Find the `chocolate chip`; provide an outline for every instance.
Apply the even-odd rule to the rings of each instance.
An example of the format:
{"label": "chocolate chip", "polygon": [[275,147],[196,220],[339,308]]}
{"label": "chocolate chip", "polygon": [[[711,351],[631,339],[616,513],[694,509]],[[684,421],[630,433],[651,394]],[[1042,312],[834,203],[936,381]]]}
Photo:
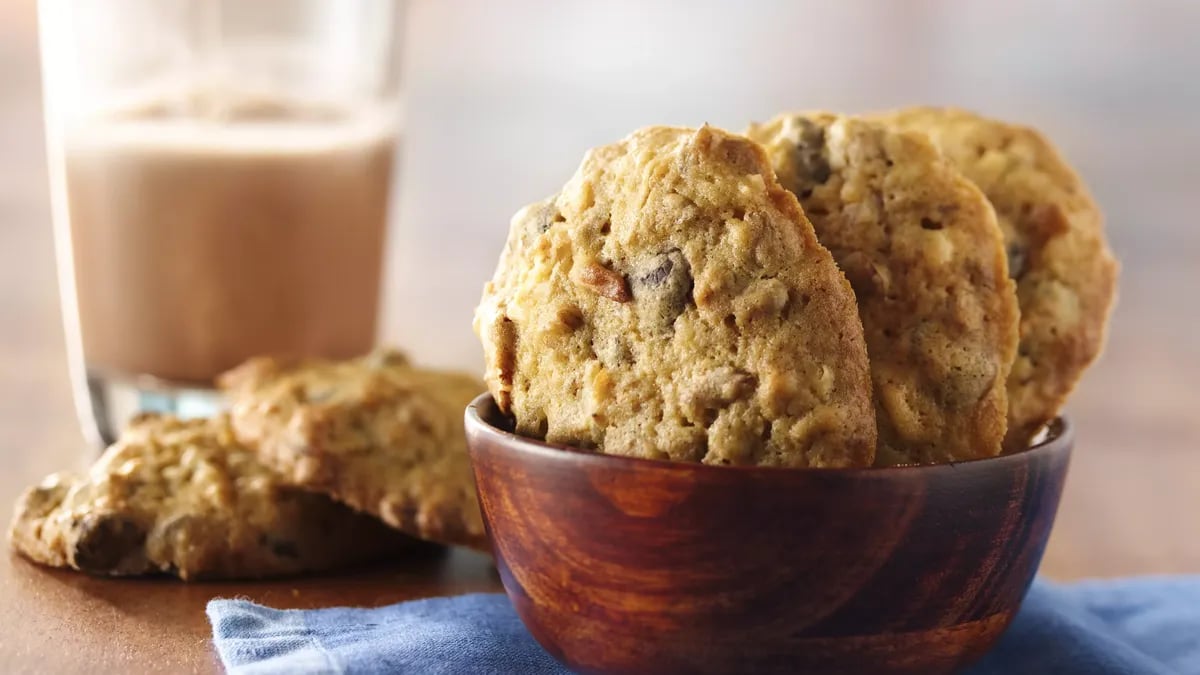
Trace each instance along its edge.
{"label": "chocolate chip", "polygon": [[652,333],[662,333],[671,330],[676,319],[693,300],[692,293],[694,283],[688,262],[680,250],[673,249],[653,257],[636,267],[631,287],[643,328]]}
{"label": "chocolate chip", "polygon": [[139,572],[143,570],[129,570],[123,563],[128,559],[144,556],[144,546],[147,534],[145,529],[131,518],[114,513],[92,513],[84,516],[79,523],[80,530],[74,544],[73,563],[81,570],[92,573]]}
{"label": "chocolate chip", "polygon": [[646,286],[655,287],[659,286],[667,279],[671,272],[676,266],[676,261],[673,256],[678,257],[679,252],[676,250],[658,257],[658,262],[651,270],[636,278],[639,286]]}
{"label": "chocolate chip", "polygon": [[823,127],[807,119],[800,118],[799,123],[802,128],[796,145],[794,161],[798,180],[803,183],[810,184],[824,184],[829,178],[831,174],[831,168],[825,156],[825,131]]}
{"label": "chocolate chip", "polygon": [[923,217],[920,222],[921,227],[926,230],[934,231],[943,229],[943,224],[940,222],[927,217]]}
{"label": "chocolate chip", "polygon": [[1027,261],[1027,253],[1025,248],[1014,242],[1008,244],[1006,251],[1010,278],[1019,279],[1024,274]]}

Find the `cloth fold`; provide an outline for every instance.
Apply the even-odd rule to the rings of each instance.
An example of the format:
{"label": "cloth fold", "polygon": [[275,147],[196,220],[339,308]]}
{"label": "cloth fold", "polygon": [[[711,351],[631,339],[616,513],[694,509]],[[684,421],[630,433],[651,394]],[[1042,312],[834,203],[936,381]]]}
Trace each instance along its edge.
{"label": "cloth fold", "polygon": [[[239,675],[290,673],[380,674],[385,673],[457,674],[557,674],[569,672],[545,653],[523,627],[506,597],[501,594],[474,594],[414,601],[372,609],[338,608],[311,610],[275,610],[244,600],[213,599],[206,610],[214,630],[214,644],[227,671]],[[992,652],[966,672],[970,675],[1131,675],[1200,675],[1200,576],[1139,578],[1060,584],[1037,580],[1013,624]]]}

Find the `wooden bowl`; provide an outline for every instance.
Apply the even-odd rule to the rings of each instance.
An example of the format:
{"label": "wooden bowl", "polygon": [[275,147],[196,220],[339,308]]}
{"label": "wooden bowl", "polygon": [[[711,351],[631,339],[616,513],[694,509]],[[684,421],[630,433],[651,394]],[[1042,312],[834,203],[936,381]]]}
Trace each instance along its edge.
{"label": "wooden bowl", "polygon": [[1052,527],[1072,447],[1072,429],[1063,418],[1055,422],[1046,441],[1022,453],[955,464],[869,469],[780,469],[721,467],[645,460],[580,452],[510,434],[491,397],[477,398],[466,411],[466,428],[481,505],[503,585],[527,629],[550,654],[575,671],[605,673],[946,673],[965,666],[984,654],[1011,622],[1033,578]]}

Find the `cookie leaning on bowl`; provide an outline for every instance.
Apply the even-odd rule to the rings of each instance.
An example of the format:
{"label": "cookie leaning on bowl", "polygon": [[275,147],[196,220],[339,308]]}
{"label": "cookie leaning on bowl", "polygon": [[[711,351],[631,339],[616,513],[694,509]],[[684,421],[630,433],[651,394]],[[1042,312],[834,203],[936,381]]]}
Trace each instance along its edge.
{"label": "cookie leaning on bowl", "polygon": [[10,543],[23,555],[40,564],[114,576],[168,573],[185,579],[256,578],[319,571],[373,559],[416,545],[412,540],[325,497],[287,487],[235,440],[225,417],[185,421],[167,416],[146,415],[134,420],[84,477],[56,473],[20,496],[10,531]]}
{"label": "cookie leaning on bowl", "polygon": [[417,368],[398,352],[382,350],[366,356],[346,361],[311,360],[292,363],[264,357],[251,360],[220,377],[219,383],[231,400],[231,420],[238,438],[257,451],[258,458],[294,486],[327,494],[359,510],[375,515],[391,526],[422,539],[486,549],[487,544],[467,452],[462,417],[467,404],[486,387],[472,376]]}
{"label": "cookie leaning on bowl", "polygon": [[879,437],[876,464],[935,463],[998,455],[1006,427],[1006,380],[1015,355],[1018,315],[1015,293],[1008,276],[1002,235],[988,199],[922,135],[895,130],[877,122],[826,113],[785,113],[762,125],[752,125],[746,134],[766,147],[782,184],[797,195],[822,244],[828,247],[853,286],[870,356]]}
{"label": "cookie leaning on bowl", "polygon": [[1083,183],[1050,142],[1036,130],[991,119],[961,109],[947,108],[911,108],[879,114],[874,117],[897,127],[926,133],[948,158],[983,191],[994,206],[1007,243],[1010,275],[1016,280],[1021,316],[1018,356],[1007,382],[1009,407],[1006,451],[1026,449],[1036,433],[1058,413],[1084,371],[1102,349],[1108,316],[1114,301],[1118,266],[1105,240],[1102,214]]}
{"label": "cookie leaning on bowl", "polygon": [[513,219],[505,249],[476,311],[475,327],[484,347],[487,383],[501,410],[513,418],[518,434],[613,454],[717,464],[805,467],[870,466],[876,439],[866,351],[850,285],[813,233],[794,196],[781,187],[762,148],[746,138],[713,128],[647,127],[614,144],[592,149],[560,194],[522,209]]}

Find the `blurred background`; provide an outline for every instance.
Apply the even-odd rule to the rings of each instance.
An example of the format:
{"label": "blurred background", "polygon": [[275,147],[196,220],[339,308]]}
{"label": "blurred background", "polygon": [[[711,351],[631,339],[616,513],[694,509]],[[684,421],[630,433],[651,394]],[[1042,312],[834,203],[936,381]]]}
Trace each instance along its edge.
{"label": "blurred background", "polygon": [[[404,65],[406,107],[396,209],[389,245],[383,337],[431,364],[478,370],[482,361],[469,321],[482,284],[491,273],[513,211],[554,191],[570,176],[584,151],[649,123],[712,124],[736,129],[785,109],[867,110],[915,103],[954,104],[1034,125],[1051,136],[1086,179],[1107,213],[1110,238],[1124,268],[1107,353],[1086,378],[1070,405],[1079,429],[1074,467],[1044,571],[1057,577],[1200,571],[1200,374],[1200,229],[1193,224],[1200,152],[1199,3],[1090,1],[957,1],[727,2],[604,0],[414,0],[409,8]],[[43,139],[34,0],[0,0],[0,444],[7,486],[28,483],[85,455],[71,400],[58,302]]]}

